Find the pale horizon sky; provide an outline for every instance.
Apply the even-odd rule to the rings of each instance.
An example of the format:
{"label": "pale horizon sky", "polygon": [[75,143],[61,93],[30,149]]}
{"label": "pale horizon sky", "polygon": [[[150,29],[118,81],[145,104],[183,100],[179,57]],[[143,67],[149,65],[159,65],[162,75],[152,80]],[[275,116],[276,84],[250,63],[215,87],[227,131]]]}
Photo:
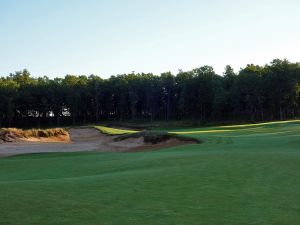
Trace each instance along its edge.
{"label": "pale horizon sky", "polygon": [[0,76],[5,76],[10,73],[27,68],[33,76],[61,77],[67,74],[85,75],[96,74],[104,78],[114,75],[133,72],[151,72],[155,74],[168,71],[177,73],[179,69],[188,70],[205,65],[213,66],[216,72],[221,75],[224,70],[225,65],[231,65],[236,71],[250,63],[263,65],[276,58],[287,59],[293,62],[300,62],[300,0],[254,0],[250,1],[216,0],[114,0],[107,1],[99,0],[88,0],[84,1],[76,0],[0,0]]}

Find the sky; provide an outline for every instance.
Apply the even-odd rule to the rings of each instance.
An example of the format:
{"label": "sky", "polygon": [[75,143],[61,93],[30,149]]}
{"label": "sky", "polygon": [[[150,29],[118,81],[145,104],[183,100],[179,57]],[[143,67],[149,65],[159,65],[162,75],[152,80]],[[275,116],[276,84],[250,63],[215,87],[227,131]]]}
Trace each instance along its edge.
{"label": "sky", "polygon": [[157,74],[169,71],[177,73],[179,69],[188,70],[205,65],[213,66],[216,72],[221,75],[226,65],[231,65],[236,71],[250,63],[262,65],[271,62],[274,58],[287,59],[293,62],[300,62],[300,0],[174,0],[25,0],[0,0],[0,75],[5,76],[13,72],[27,68],[33,76],[62,77],[67,74],[82,75],[96,74],[104,78],[114,75],[133,72],[150,72]]}

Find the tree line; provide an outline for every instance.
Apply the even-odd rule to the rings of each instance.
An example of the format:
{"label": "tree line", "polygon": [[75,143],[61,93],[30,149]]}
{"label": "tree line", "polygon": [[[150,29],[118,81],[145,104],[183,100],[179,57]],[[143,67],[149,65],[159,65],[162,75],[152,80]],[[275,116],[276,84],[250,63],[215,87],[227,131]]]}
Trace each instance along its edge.
{"label": "tree line", "polygon": [[270,63],[263,66],[249,64],[237,73],[230,66],[226,66],[223,75],[216,74],[211,66],[204,66],[188,71],[180,71],[175,75],[170,72],[155,75],[151,73],[134,73],[118,75],[105,79],[95,75],[85,76],[67,75],[63,78],[57,78],[51,79],[46,76],[35,78],[25,69],[0,78],[0,126],[31,126],[73,124],[97,122],[105,120],[127,121],[190,120],[199,122],[216,121],[262,121],[290,119],[299,116],[300,94],[300,64],[283,60],[275,59]]}

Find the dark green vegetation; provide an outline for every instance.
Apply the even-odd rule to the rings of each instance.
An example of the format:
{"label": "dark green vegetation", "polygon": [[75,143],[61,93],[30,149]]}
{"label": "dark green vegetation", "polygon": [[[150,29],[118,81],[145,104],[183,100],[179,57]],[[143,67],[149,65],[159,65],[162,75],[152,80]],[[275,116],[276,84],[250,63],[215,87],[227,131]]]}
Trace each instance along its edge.
{"label": "dark green vegetation", "polygon": [[141,132],[125,134],[118,137],[114,138],[115,141],[121,141],[130,138],[138,138],[143,137],[145,143],[157,144],[158,143],[166,141],[172,138],[174,138],[183,141],[198,143],[200,143],[202,142],[198,139],[185,136],[179,136],[175,134],[171,134],[166,132],[158,131],[141,131]]}
{"label": "dark green vegetation", "polygon": [[0,79],[0,127],[7,127],[58,126],[66,124],[73,124],[97,122],[104,120],[117,121],[134,121],[191,120],[198,123],[204,123],[220,121],[264,121],[299,117],[300,63],[291,63],[286,60],[274,60],[268,65],[263,66],[249,65],[242,69],[237,74],[227,65],[223,76],[217,75],[211,66],[205,66],[189,71],[179,71],[178,74],[164,73],[159,76],[151,74],[128,74],[113,76],[108,79],[102,79],[96,75],[86,76],[78,76],[68,75],[63,78],[50,79],[46,77],[32,78],[27,70],[15,73]]}
{"label": "dark green vegetation", "polygon": [[125,153],[98,153],[38,154],[0,159],[0,225],[89,225],[93,224],[110,225],[151,225],[155,224],[168,225],[189,225],[193,224],[214,225],[265,225],[298,225],[300,220],[300,121],[271,123],[257,125],[231,126],[176,130],[181,135],[197,138],[204,140],[203,144],[180,146],[153,152]]}

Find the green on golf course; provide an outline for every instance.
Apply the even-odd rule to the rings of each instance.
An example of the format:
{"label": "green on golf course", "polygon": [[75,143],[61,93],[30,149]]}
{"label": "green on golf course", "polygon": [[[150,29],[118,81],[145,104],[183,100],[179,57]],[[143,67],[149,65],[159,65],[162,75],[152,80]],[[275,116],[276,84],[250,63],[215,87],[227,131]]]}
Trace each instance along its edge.
{"label": "green on golf course", "polygon": [[163,130],[172,133],[202,140],[201,144],[184,145],[151,151],[124,153],[102,153],[94,152],[34,154],[0,158],[0,225],[170,225],[295,225],[300,224],[300,121],[287,121],[283,122],[232,126]]}

